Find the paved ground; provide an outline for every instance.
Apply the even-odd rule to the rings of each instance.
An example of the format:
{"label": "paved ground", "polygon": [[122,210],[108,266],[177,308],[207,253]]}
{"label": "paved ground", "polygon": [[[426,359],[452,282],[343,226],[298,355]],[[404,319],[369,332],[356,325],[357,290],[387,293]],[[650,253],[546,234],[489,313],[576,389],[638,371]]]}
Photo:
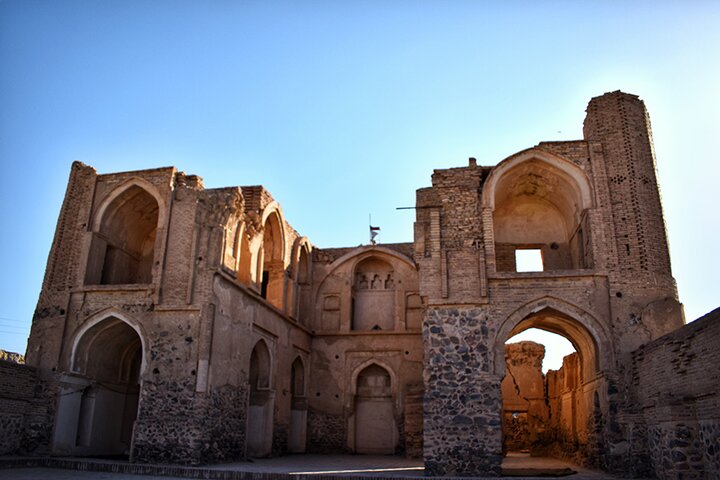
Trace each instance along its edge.
{"label": "paved ground", "polygon": [[[423,477],[422,461],[390,456],[331,455],[292,455],[284,457],[226,464],[207,466],[206,469],[271,473],[285,473],[299,476],[313,474],[322,474],[344,476]],[[179,480],[177,477],[148,476],[43,468],[0,469],[0,477],[4,480],[66,480],[70,479],[87,480]],[[521,454],[510,454],[503,463],[503,468],[525,468],[540,469],[569,467],[578,472],[565,478],[576,480],[610,480],[616,477],[574,466],[559,460],[547,458],[534,458]],[[514,477],[519,478],[534,478],[532,477]]]}

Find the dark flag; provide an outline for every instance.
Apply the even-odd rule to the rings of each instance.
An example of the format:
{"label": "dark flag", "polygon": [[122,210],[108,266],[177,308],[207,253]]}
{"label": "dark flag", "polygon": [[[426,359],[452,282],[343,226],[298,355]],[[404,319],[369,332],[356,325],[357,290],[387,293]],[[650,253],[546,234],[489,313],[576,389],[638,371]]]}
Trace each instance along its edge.
{"label": "dark flag", "polygon": [[376,245],[375,238],[379,233],[380,229],[380,227],[375,227],[370,225],[370,241],[372,245]]}

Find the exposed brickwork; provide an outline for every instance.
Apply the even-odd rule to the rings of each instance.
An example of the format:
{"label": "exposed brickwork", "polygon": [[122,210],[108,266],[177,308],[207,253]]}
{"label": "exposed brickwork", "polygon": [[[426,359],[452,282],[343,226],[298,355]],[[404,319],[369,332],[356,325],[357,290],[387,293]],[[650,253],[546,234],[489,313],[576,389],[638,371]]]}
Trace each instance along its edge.
{"label": "exposed brickwork", "polygon": [[[623,464],[624,449],[615,431],[633,428],[632,418],[618,414],[620,399],[615,381],[628,354],[641,345],[679,327],[682,319],[674,282],[671,275],[647,117],[644,105],[637,97],[617,92],[593,99],[588,107],[584,140],[568,142],[546,142],[507,158],[494,167],[479,167],[473,158],[466,167],[434,171],[431,188],[418,190],[414,259],[419,263],[421,295],[428,297],[424,325],[426,398],[425,429],[425,459],[437,472],[459,472],[467,460],[467,437],[457,434],[453,422],[455,395],[445,393],[437,378],[457,378],[458,391],[493,390],[502,379],[504,357],[500,354],[505,340],[516,330],[535,326],[566,335],[580,350],[577,386],[557,394],[558,401],[569,414],[575,427],[550,429],[546,443],[557,445],[552,450],[577,462],[612,467]],[[463,330],[445,312],[456,311],[482,311],[482,327],[488,331],[489,339],[470,349],[472,355],[491,352],[484,367],[489,375],[481,379],[466,378],[466,363],[444,358],[436,359],[447,338],[454,338],[463,345],[468,334],[477,336],[483,332]],[[476,454],[486,458],[472,468],[486,468],[485,472],[494,472],[499,462],[499,432],[480,434],[475,429],[471,441],[493,445]],[[543,272],[517,274],[514,253],[517,248],[537,248],[543,253]]]}
{"label": "exposed brickwork", "polygon": [[[717,467],[718,453],[716,328],[708,320],[662,337],[682,326],[682,312],[670,268],[647,113],[638,97],[614,91],[589,102],[583,140],[542,143],[488,167],[471,158],[467,167],[434,170],[431,187],[418,189],[413,243],[317,249],[288,223],[275,199],[261,186],[206,189],[201,178],[170,168],[103,174],[77,162],[73,165],[31,331],[27,360],[36,370],[16,370],[1,379],[9,385],[0,422],[4,452],[31,451],[68,455],[128,455],[131,461],[196,464],[299,452],[367,452],[423,456],[428,475],[469,476],[499,473],[503,451],[501,383],[506,374],[506,340],[526,328],[539,327],[568,337],[578,350],[557,373],[548,374],[546,394],[549,409],[557,413],[532,443],[532,448],[628,475],[693,477]],[[517,272],[516,250],[531,248],[542,252],[542,272]],[[18,411],[28,401],[37,406],[31,415]],[[33,400],[26,393],[34,381]]]}
{"label": "exposed brickwork", "polygon": [[720,336],[720,308],[698,320],[639,348],[632,356],[632,363],[626,374],[627,398],[624,408],[641,414],[637,421],[646,425],[648,432],[648,448],[653,473],[659,478],[707,478],[720,471],[718,447],[720,443],[720,353],[717,347]]}

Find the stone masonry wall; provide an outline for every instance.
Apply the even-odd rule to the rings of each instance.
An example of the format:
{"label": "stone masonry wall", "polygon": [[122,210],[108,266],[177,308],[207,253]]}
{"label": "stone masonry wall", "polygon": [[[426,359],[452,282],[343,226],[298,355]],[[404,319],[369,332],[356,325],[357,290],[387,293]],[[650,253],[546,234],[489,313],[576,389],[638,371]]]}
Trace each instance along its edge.
{"label": "stone masonry wall", "polygon": [[33,453],[47,453],[50,441],[54,408],[52,382],[41,379],[39,372],[33,367],[5,361],[0,361],[0,455],[26,454]]}
{"label": "stone masonry wall", "polygon": [[502,455],[501,412],[501,379],[492,373],[492,355],[490,349],[490,333],[485,312],[479,308],[430,308],[426,311],[423,329],[426,356],[424,373],[425,387],[424,448],[425,471],[428,476],[473,476],[479,473],[499,474]]}

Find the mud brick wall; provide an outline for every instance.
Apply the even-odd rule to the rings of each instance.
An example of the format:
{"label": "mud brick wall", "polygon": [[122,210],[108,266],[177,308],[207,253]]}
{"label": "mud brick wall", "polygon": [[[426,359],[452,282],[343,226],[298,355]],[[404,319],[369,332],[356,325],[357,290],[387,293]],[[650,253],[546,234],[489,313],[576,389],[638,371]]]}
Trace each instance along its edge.
{"label": "mud brick wall", "polygon": [[720,307],[699,319],[638,349],[633,353],[631,375],[627,383],[632,386],[629,399],[642,412],[647,426],[648,444],[651,467],[658,478],[715,478],[720,469],[720,380]]}

